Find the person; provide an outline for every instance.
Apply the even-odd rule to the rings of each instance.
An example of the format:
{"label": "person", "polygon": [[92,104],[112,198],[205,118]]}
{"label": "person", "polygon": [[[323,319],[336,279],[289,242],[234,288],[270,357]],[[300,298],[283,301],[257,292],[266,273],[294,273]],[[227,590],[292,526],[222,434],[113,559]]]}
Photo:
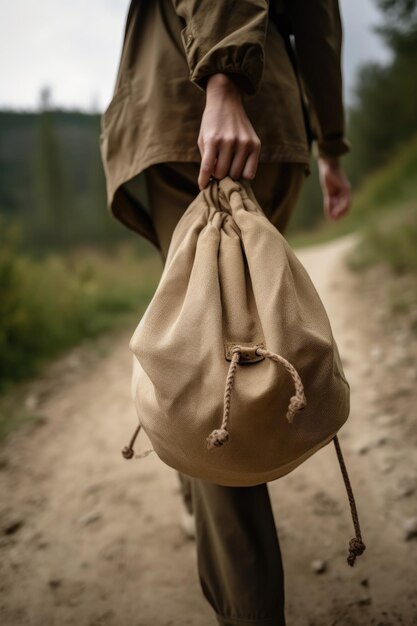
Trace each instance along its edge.
{"label": "person", "polygon": [[[179,219],[195,196],[214,178],[249,179],[258,202],[272,223],[284,234],[309,167],[311,151],[315,146],[326,217],[337,221],[350,210],[351,188],[340,159],[351,148],[345,134],[341,64],[342,28],[338,0],[216,0],[133,0],[130,4],[113,98],[102,117],[100,143],[106,178],[110,214],[153,244],[164,264],[172,234]],[[283,564],[267,484],[250,487],[226,487],[181,475],[185,505],[195,517],[195,535],[201,588],[221,626],[277,626],[285,624],[285,604]]]}

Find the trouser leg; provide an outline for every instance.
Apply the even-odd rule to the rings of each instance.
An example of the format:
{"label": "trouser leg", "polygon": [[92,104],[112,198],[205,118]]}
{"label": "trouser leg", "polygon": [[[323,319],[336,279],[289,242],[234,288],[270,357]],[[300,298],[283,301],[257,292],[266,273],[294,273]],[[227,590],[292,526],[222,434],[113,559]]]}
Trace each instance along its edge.
{"label": "trouser leg", "polygon": [[199,576],[204,595],[216,613],[219,624],[223,626],[234,626],[246,624],[272,626],[285,625],[284,604],[284,575],[280,548],[266,483],[252,487],[225,487],[204,481],[193,479],[192,484],[193,504],[196,521],[196,539]]}
{"label": "trouser leg", "polygon": [[[188,477],[180,477],[186,506],[192,506],[196,520],[196,539],[198,570],[203,593],[215,612],[219,623],[223,626],[281,626],[285,624],[284,609],[284,575],[279,543],[266,484],[245,488],[225,487]],[[161,257],[165,261],[172,233],[183,212],[198,193],[197,182],[199,163],[168,163],[152,166],[145,171],[151,209],[156,232],[161,245]],[[283,232],[288,222],[303,178],[302,167],[289,164],[259,164],[257,176],[253,183],[255,195],[268,217]]]}

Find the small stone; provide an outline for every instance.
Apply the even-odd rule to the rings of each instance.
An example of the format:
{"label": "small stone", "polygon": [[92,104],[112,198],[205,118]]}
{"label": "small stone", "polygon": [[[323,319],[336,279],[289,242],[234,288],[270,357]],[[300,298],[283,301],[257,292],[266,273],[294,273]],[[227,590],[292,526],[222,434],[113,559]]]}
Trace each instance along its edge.
{"label": "small stone", "polygon": [[369,597],[365,597],[360,599],[357,601],[358,606],[368,606],[372,604],[372,599]]}
{"label": "small stone", "polygon": [[371,446],[369,441],[359,441],[353,448],[353,449],[356,453],[360,455],[364,455],[368,453]]}
{"label": "small stone", "polygon": [[62,583],[62,580],[58,578],[52,578],[54,579],[50,579],[48,584],[51,589],[56,589],[60,587]]}
{"label": "small stone", "polygon": [[415,539],[417,539],[417,517],[413,517],[406,520],[403,525],[404,535],[404,539],[405,541],[409,541]]}
{"label": "small stone", "polygon": [[364,455],[368,453],[369,451],[369,445],[364,444],[360,446],[359,446],[357,450],[357,453],[361,455]]}
{"label": "small stone", "polygon": [[370,587],[369,586],[369,579],[367,578],[365,578],[360,581],[361,586],[365,587],[366,588]]}
{"label": "small stone", "polygon": [[35,394],[29,394],[25,400],[25,407],[27,411],[33,411],[37,409],[39,405],[39,397]]}
{"label": "small stone", "polygon": [[2,530],[4,535],[12,535],[14,534],[21,529],[24,524],[24,520],[18,519],[10,522],[4,526]]}
{"label": "small stone", "polygon": [[82,516],[79,520],[80,524],[84,526],[86,526],[94,523],[98,521],[102,518],[102,514],[99,512],[91,512]]}
{"label": "small stone", "polygon": [[318,560],[313,560],[311,563],[311,567],[313,571],[317,574],[321,574],[327,571],[327,565],[325,561],[317,559]]}

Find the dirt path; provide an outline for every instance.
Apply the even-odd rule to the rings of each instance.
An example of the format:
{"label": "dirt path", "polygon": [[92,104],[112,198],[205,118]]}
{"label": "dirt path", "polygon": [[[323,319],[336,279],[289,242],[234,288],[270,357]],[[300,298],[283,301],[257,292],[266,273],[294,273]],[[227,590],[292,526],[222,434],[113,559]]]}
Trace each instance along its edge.
{"label": "dirt path", "polygon": [[[193,541],[186,540],[178,523],[182,510],[175,473],[152,455],[143,460],[127,463],[119,454],[136,420],[129,393],[131,359],[127,344],[131,331],[102,345],[105,355],[76,350],[49,369],[42,380],[34,382],[26,404],[44,417],[39,426],[21,431],[10,438],[0,457],[0,623],[5,626],[123,626],[209,626],[215,624],[197,581]],[[353,241],[345,239],[300,252],[327,308],[352,390],[352,414],[339,435],[356,496],[367,551],[352,569],[345,562],[347,543],[352,534],[348,503],[332,443],[289,475],[269,485],[285,564],[288,626],[417,625],[417,506],[415,398],[417,371],[410,358],[415,347],[405,333],[392,336],[368,294],[360,293],[361,281],[346,271],[341,260]],[[310,563],[322,559],[324,572],[316,573]]]}

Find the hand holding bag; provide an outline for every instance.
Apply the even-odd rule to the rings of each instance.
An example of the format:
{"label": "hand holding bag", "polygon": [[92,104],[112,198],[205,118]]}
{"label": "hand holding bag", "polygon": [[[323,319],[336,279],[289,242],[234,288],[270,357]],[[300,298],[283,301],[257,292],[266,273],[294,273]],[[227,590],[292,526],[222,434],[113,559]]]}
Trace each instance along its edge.
{"label": "hand holding bag", "polygon": [[348,493],[356,535],[350,542],[348,561],[351,566],[364,549],[355,503],[336,433],[348,418],[350,391],[325,309],[308,274],[284,238],[268,219],[257,202],[249,182],[227,177],[219,181],[213,179],[188,207],[175,228],[159,285],[132,337],[129,346],[134,355],[133,389],[139,424],[131,444],[122,451],[127,459],[133,457],[133,441],[142,425],[158,456],[168,465],[185,474],[227,486],[250,486],[274,480],[290,472],[333,439]]}

